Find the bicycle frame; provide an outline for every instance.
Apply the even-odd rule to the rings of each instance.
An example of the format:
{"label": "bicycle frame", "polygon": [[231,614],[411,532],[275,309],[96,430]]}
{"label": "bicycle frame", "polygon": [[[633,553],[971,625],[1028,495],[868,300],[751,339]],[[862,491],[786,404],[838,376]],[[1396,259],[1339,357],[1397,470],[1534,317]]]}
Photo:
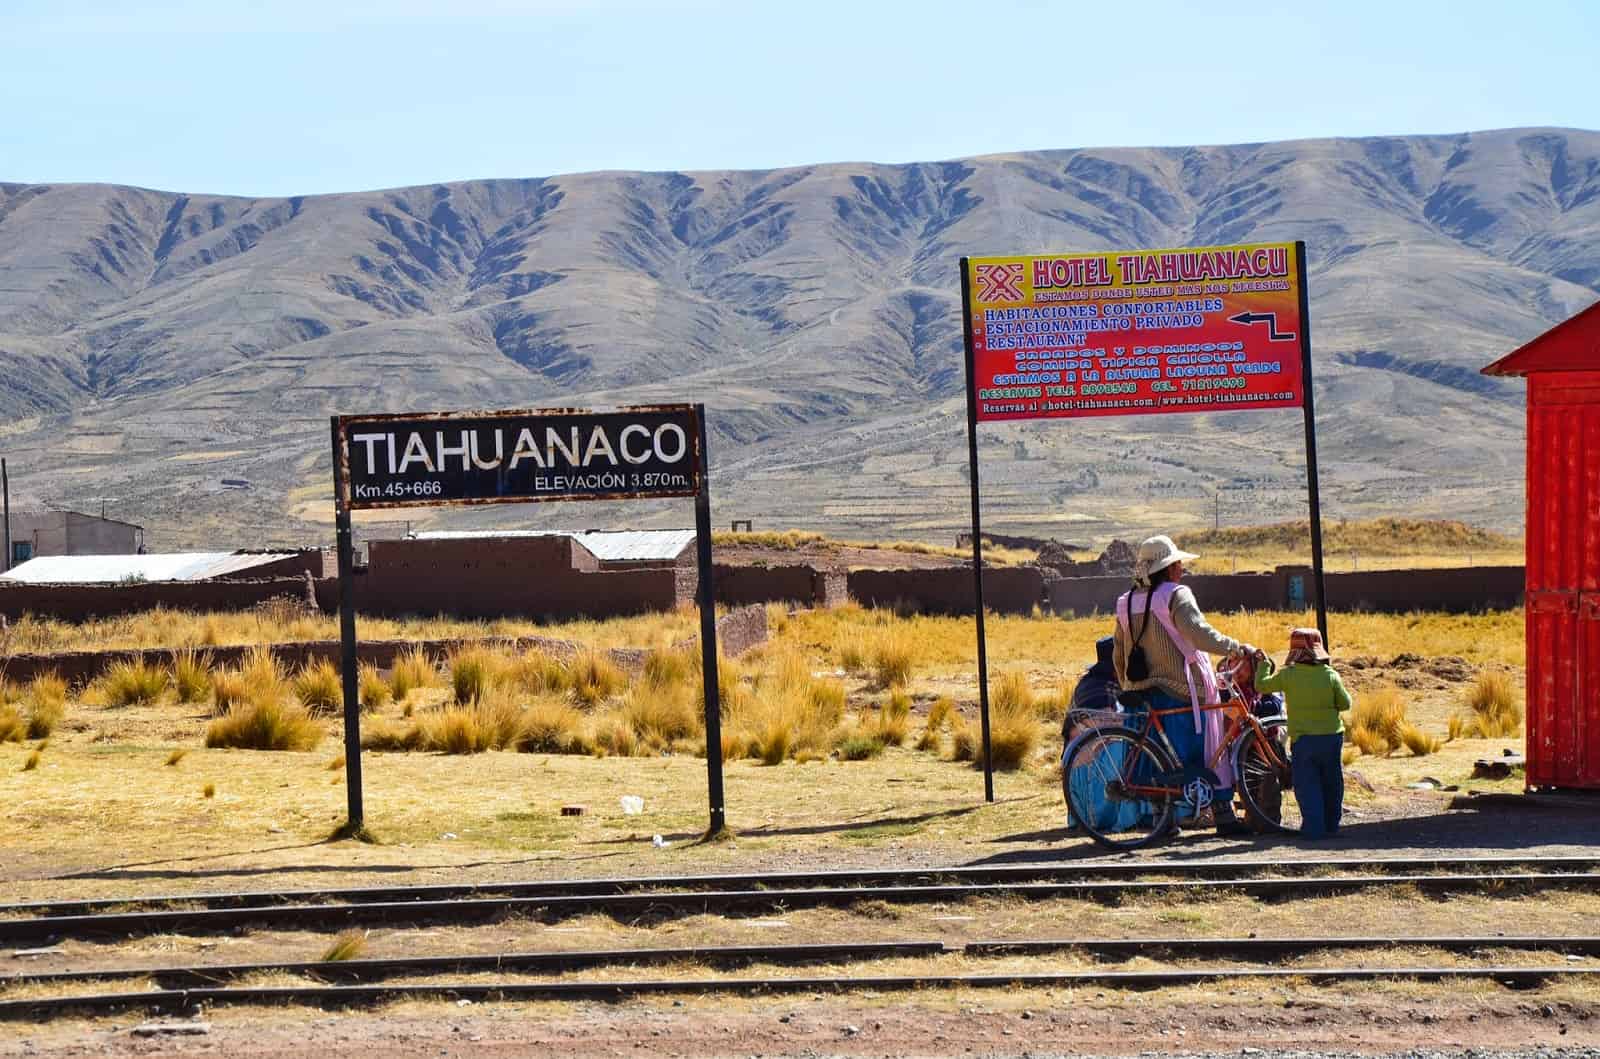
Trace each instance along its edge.
{"label": "bicycle frame", "polygon": [[[1288,768],[1288,763],[1281,758],[1273,741],[1265,737],[1265,729],[1253,713],[1232,703],[1203,704],[1200,708],[1204,712],[1229,710],[1228,727],[1216,751],[1204,765],[1213,771],[1226,755],[1231,754],[1247,730],[1254,730],[1274,769]],[[1152,728],[1157,732],[1159,744],[1175,762],[1181,760],[1164,728],[1163,717],[1192,714],[1192,705],[1161,710],[1146,710],[1146,720],[1141,728],[1131,724],[1126,726],[1138,734],[1140,747],[1149,742]],[[1131,773],[1140,759],[1139,755],[1131,755],[1123,764],[1124,773],[1118,776],[1123,788],[1129,794],[1150,797],[1183,797],[1182,787],[1158,786],[1132,782]]]}

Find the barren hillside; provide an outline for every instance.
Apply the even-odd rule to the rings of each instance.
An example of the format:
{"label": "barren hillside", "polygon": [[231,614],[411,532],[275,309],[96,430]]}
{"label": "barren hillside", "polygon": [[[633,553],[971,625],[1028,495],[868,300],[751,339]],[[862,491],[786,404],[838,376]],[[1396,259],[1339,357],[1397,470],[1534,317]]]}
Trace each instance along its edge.
{"label": "barren hillside", "polygon": [[[599,173],[261,201],[110,186],[0,185],[0,439],[22,497],[95,508],[148,525],[153,548],[281,542],[323,536],[330,516],[326,417],[334,412],[693,399],[712,407],[715,516],[857,536],[946,538],[965,525],[965,453],[956,259],[963,254],[1307,239],[1327,508],[1331,515],[1443,515],[1512,528],[1520,519],[1521,387],[1479,377],[1475,369],[1600,296],[1600,133],[1564,130],[1510,130],[1471,134],[1190,148],[1051,151],[912,165],[839,164],[763,172]],[[982,455],[991,528],[1095,538],[1114,529],[1209,525],[1218,488],[1227,522],[1269,522],[1303,515],[1298,419],[1294,412],[985,427]],[[436,524],[685,524],[687,509],[527,509],[430,516]]]}

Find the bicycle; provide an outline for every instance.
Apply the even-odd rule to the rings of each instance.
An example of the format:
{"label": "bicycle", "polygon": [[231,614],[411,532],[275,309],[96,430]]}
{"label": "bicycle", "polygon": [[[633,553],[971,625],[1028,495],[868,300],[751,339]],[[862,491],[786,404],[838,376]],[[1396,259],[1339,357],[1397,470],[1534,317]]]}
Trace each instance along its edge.
{"label": "bicycle", "polygon": [[1250,659],[1226,661],[1217,674],[1223,702],[1200,707],[1204,711],[1226,711],[1228,725],[1220,745],[1201,768],[1182,768],[1162,718],[1182,716],[1182,723],[1191,723],[1191,705],[1151,711],[1142,692],[1124,692],[1123,712],[1113,715],[1119,723],[1089,728],[1073,740],[1063,753],[1063,785],[1072,819],[1104,847],[1121,850],[1136,849],[1169,832],[1181,805],[1195,815],[1207,807],[1218,784],[1214,769],[1228,754],[1235,774],[1235,793],[1243,805],[1245,820],[1259,832],[1298,830],[1298,807],[1283,796],[1290,787],[1290,761],[1284,716],[1257,717]]}

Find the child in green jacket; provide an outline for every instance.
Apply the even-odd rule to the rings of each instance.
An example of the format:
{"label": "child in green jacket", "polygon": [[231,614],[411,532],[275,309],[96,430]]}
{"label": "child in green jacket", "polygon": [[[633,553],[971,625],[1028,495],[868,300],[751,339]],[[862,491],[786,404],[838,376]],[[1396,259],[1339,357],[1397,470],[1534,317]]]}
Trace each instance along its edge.
{"label": "child in green jacket", "polygon": [[1259,653],[1254,683],[1259,692],[1279,691],[1284,694],[1288,719],[1293,787],[1302,817],[1301,836],[1316,840],[1337,834],[1342,813],[1343,788],[1342,761],[1344,724],[1341,714],[1350,708],[1351,700],[1324,647],[1318,629],[1296,629],[1291,632],[1290,648],[1283,670],[1276,671],[1271,659]]}

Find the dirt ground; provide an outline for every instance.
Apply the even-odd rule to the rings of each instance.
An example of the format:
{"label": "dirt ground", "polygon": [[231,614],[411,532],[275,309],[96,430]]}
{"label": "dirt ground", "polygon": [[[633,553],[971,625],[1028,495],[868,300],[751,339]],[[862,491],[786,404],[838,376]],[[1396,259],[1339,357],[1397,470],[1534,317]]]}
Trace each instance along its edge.
{"label": "dirt ground", "polygon": [[295,1008],[201,1012],[207,1034],[136,1037],[142,1019],[132,1017],[8,1027],[0,1056],[216,1055],[263,1057],[360,1054],[377,1057],[561,1055],[574,1056],[981,1056],[1262,1054],[1415,1054],[1419,1047],[1484,1054],[1600,1048],[1600,1010],[1592,993],[1554,990],[1532,997],[1505,992],[1412,987],[1403,994],[1284,985],[1210,992],[1178,990],[1132,993],[1102,990],[964,990],[930,996],[701,997],[616,1003],[471,1005],[454,1002],[401,1003],[375,1010],[341,1013]]}

